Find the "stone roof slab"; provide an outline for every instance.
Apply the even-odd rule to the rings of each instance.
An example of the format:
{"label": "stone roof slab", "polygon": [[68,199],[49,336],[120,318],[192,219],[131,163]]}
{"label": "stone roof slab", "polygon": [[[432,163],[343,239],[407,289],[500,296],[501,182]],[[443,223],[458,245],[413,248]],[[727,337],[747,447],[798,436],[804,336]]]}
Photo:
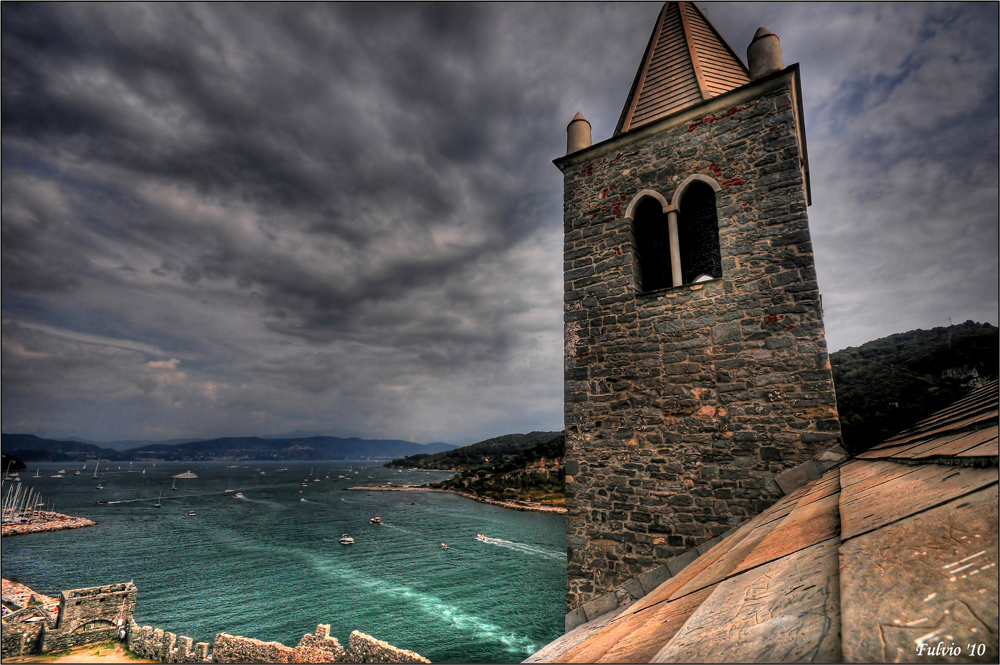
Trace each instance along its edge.
{"label": "stone roof slab", "polygon": [[914,467],[896,464],[903,469],[910,469],[910,473],[898,475],[889,482],[884,482],[868,488],[859,488],[862,483],[843,488],[840,497],[840,509],[842,525],[841,538],[845,540],[886,525],[998,482],[998,468],[975,468],[930,464]]}
{"label": "stone roof slab", "polygon": [[783,557],[821,542],[834,538],[839,539],[840,526],[839,495],[835,493],[813,502],[798,506],[765,538],[737,565],[732,573],[737,574]]}
{"label": "stone roof slab", "polygon": [[[843,658],[848,662],[997,662],[997,566],[998,554],[997,525],[997,485],[993,486],[852,539],[840,547],[843,648]],[[957,658],[920,656],[920,644],[932,648],[937,644],[961,646],[962,655]],[[969,654],[969,644],[983,644],[983,654]]]}
{"label": "stone roof slab", "polygon": [[998,440],[995,436],[993,439],[977,446],[974,448],[966,451],[959,454],[958,457],[997,457],[1000,452],[998,449]]}
{"label": "stone roof slab", "polygon": [[641,612],[623,615],[598,636],[566,655],[566,662],[649,662],[678,631],[699,606],[712,594],[716,587],[710,587],[676,601],[664,602],[648,608]]}
{"label": "stone roof slab", "polygon": [[838,662],[841,658],[840,647],[838,539],[831,539],[727,580],[720,585],[651,662]]}

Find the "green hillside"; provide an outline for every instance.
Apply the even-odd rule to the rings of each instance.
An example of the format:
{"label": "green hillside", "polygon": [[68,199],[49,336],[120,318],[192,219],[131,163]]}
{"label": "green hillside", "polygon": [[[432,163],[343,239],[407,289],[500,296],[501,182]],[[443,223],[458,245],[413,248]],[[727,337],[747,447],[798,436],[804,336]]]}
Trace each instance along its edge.
{"label": "green hillside", "polygon": [[433,454],[418,454],[393,460],[385,466],[392,468],[410,468],[448,470],[468,469],[498,462],[518,454],[534,445],[548,441],[557,436],[561,436],[561,432],[548,432],[537,431],[524,434],[511,434],[499,436],[460,448]]}
{"label": "green hillside", "polygon": [[968,321],[958,325],[906,332],[871,341],[858,347],[849,347],[830,355],[844,441],[851,453],[860,453],[962,397],[981,382],[998,375],[998,328],[989,324]]}
{"label": "green hillside", "polygon": [[493,499],[544,502],[562,502],[565,496],[565,470],[563,464],[565,452],[565,436],[559,432],[553,438],[532,446],[504,460],[466,469],[451,479],[430,485],[437,488],[456,490]]}

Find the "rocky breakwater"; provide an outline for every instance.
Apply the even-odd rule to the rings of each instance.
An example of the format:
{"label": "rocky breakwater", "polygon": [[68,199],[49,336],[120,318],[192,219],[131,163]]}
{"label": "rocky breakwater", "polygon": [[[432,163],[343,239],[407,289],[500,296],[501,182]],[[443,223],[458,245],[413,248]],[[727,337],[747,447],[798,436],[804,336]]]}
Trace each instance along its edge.
{"label": "rocky breakwater", "polygon": [[86,518],[74,517],[59,513],[45,511],[38,513],[33,517],[25,521],[12,524],[2,524],[2,537],[29,533],[42,532],[96,526],[96,522]]}

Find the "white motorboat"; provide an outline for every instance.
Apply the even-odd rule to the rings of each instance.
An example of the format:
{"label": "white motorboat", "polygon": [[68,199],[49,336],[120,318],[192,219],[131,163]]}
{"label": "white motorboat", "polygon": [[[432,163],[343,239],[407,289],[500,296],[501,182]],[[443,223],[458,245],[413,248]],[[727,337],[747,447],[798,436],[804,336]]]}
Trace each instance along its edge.
{"label": "white motorboat", "polygon": [[236,498],[244,498],[244,496],[242,492],[238,492],[234,495],[235,497]]}
{"label": "white motorboat", "polygon": [[355,542],[353,538],[349,535],[344,533],[339,540],[340,544],[345,545],[351,545]]}
{"label": "white motorboat", "polygon": [[173,478],[184,479],[196,479],[198,476],[192,471],[189,470],[183,473],[174,475]]}

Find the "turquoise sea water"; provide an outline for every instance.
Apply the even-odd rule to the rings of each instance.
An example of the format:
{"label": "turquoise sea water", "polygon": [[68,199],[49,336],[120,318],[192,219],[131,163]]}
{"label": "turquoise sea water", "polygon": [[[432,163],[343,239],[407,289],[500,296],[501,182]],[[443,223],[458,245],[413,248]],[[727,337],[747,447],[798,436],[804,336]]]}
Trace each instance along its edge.
{"label": "turquoise sea water", "polygon": [[[419,484],[449,476],[445,472],[393,471],[371,463],[231,462],[113,464],[101,463],[103,490],[97,490],[92,461],[81,476],[70,475],[79,468],[60,463],[40,465],[42,478],[32,478],[36,465],[21,473],[22,481],[37,488],[60,512],[94,519],[98,527],[3,538],[2,572],[45,594],[57,595],[59,590],[134,580],[138,588],[137,621],[207,642],[220,631],[294,646],[319,623],[331,623],[331,634],[344,642],[355,629],[438,662],[516,662],[562,634],[566,593],[564,516],[504,510],[445,493],[342,491],[346,487],[367,484]],[[190,468],[199,478],[177,480],[178,490],[171,490],[171,476]],[[356,538],[353,547],[338,544],[343,532]],[[68,471],[64,478],[50,478],[59,468]],[[374,515],[383,518],[382,526],[368,522]],[[152,507],[162,490],[162,509]],[[98,499],[121,503],[94,505]],[[243,492],[242,499],[225,489]]]}

